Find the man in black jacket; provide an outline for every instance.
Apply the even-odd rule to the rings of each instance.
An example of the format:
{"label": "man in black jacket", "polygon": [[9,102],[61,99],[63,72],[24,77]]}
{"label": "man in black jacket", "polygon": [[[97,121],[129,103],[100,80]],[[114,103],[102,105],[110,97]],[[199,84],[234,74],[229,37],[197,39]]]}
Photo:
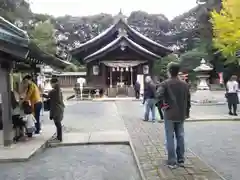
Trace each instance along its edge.
{"label": "man in black jacket", "polygon": [[[189,87],[187,83],[183,81],[178,78],[178,74],[181,66],[177,63],[170,63],[168,66],[169,78],[163,82],[161,84],[157,90],[156,96],[159,101],[162,100],[168,105],[164,109],[164,117],[165,131],[167,143],[168,159],[168,166],[171,168],[176,168],[178,164],[180,166],[184,166],[184,159],[185,161],[184,154],[185,150],[184,139],[184,122],[188,115],[189,108],[190,96]],[[174,134],[175,134],[177,145],[176,151],[175,152]]]}
{"label": "man in black jacket", "polygon": [[155,122],[156,119],[155,114],[155,107],[156,101],[155,99],[156,87],[152,80],[150,76],[147,76],[145,80],[144,95],[143,100],[143,104],[145,104],[145,108],[144,121],[148,121],[149,119],[149,113],[151,110],[152,116],[152,122]]}

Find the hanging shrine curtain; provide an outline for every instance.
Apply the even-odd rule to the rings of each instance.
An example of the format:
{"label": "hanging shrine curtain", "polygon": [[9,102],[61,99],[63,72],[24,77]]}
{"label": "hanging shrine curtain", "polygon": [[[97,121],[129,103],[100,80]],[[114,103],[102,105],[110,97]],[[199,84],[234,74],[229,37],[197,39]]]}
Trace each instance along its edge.
{"label": "hanging shrine curtain", "polygon": [[122,68],[133,67],[146,62],[147,61],[102,61],[102,63],[109,67],[118,68],[116,67]]}

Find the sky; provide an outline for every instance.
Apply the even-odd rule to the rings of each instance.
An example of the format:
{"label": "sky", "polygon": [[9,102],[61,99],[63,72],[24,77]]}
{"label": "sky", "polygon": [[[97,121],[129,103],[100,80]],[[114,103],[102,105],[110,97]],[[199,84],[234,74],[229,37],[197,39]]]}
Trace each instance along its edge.
{"label": "sky", "polygon": [[122,9],[123,14],[128,16],[133,11],[141,10],[151,14],[164,14],[167,18],[172,19],[177,16],[183,13],[196,6],[196,0],[137,0],[79,0],[30,0],[31,8],[33,12],[38,13],[44,13],[56,16],[72,15],[73,16],[84,16],[93,15],[101,13],[106,13],[114,15],[119,13],[118,12]]}

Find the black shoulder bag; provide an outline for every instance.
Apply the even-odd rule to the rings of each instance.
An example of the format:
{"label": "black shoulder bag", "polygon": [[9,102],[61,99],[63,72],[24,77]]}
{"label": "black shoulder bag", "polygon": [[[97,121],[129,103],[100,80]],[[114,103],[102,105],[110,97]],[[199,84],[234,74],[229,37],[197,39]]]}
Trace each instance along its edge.
{"label": "black shoulder bag", "polygon": [[166,88],[168,96],[169,94],[170,101],[171,99],[172,104],[169,104],[168,108],[166,110],[166,118],[169,120],[175,120],[179,118],[178,115],[179,117],[179,110],[175,96],[173,94],[171,89],[170,88],[168,83],[166,83]]}

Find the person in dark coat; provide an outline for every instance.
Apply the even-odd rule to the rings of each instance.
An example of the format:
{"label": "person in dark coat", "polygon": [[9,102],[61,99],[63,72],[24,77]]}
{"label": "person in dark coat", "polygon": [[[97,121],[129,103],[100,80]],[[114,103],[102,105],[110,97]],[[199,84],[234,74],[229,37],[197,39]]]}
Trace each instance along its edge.
{"label": "person in dark coat", "polygon": [[137,81],[136,81],[134,89],[135,91],[135,95],[136,99],[139,99],[140,97],[140,83]]}
{"label": "person in dark coat", "polygon": [[[162,100],[168,105],[164,109],[164,121],[166,138],[167,142],[166,141],[167,146],[168,158],[168,168],[175,168],[179,166],[184,166],[185,157],[184,156],[185,151],[184,134],[184,122],[188,115],[189,101],[190,93],[188,84],[178,78],[178,74],[181,66],[177,63],[169,63],[168,68],[169,78],[161,83],[157,90],[156,95],[157,100]],[[177,145],[175,150],[174,134],[175,134]]]}
{"label": "person in dark coat", "polygon": [[145,80],[144,95],[143,100],[143,104],[145,104],[145,110],[144,117],[144,121],[148,121],[149,119],[149,114],[151,110],[152,116],[152,122],[154,123],[156,120],[155,114],[156,98],[155,100],[156,87],[152,80],[150,76],[147,76]]}
{"label": "person in dark coat", "polygon": [[[162,109],[164,102],[163,104],[163,100],[158,100],[160,101],[157,101],[156,105],[158,109],[158,110],[161,120],[165,119],[164,118],[163,114]],[[159,88],[161,81],[162,83],[162,79],[158,79],[160,80],[156,83],[156,89],[158,89],[158,86]]]}
{"label": "person in dark coat", "polygon": [[50,80],[53,89],[49,92],[48,96],[47,96],[49,99],[50,120],[53,120],[55,124],[57,132],[57,140],[61,142],[62,140],[62,125],[61,121],[63,120],[64,112],[65,105],[64,105],[62,92],[60,88],[59,83],[57,78],[52,78],[51,81]]}

